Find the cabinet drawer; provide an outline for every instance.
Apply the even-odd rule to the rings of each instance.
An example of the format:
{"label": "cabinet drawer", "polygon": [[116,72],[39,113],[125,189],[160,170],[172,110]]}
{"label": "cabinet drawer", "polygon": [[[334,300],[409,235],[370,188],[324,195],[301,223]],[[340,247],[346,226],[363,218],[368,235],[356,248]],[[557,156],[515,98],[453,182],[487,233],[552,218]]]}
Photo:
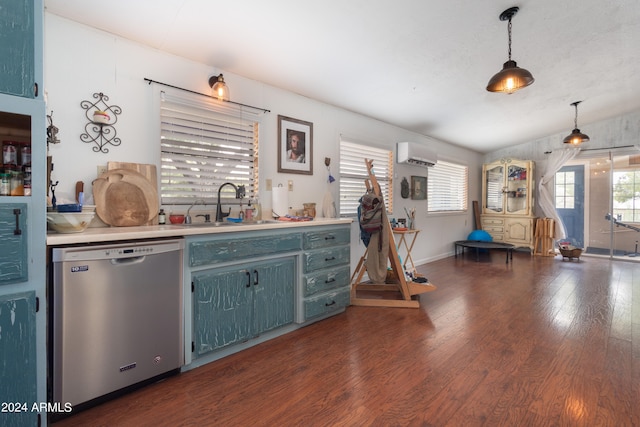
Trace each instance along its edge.
{"label": "cabinet drawer", "polygon": [[494,225],[504,225],[504,219],[500,218],[482,218],[481,221],[484,227],[484,225],[488,225],[486,226]]}
{"label": "cabinet drawer", "polygon": [[239,260],[247,258],[278,253],[300,250],[301,246],[301,233],[292,233],[274,236],[273,235],[248,238],[214,240],[198,242],[192,242],[188,244],[189,256],[189,265],[192,267]]}
{"label": "cabinet drawer", "polygon": [[343,264],[348,264],[350,260],[350,246],[342,246],[328,249],[304,252],[303,256],[304,272],[306,273]]}
{"label": "cabinet drawer", "polygon": [[350,304],[350,289],[347,287],[328,293],[319,295],[305,300],[304,302],[305,320],[321,315],[333,312],[344,308]]}
{"label": "cabinet drawer", "polygon": [[324,231],[307,232],[303,234],[303,249],[314,249],[342,245],[350,243],[350,228],[345,227],[343,228]]}
{"label": "cabinet drawer", "polygon": [[502,231],[498,232],[489,232],[494,242],[504,242],[504,235]]}
{"label": "cabinet drawer", "polygon": [[504,227],[503,226],[493,225],[491,226],[484,226],[483,229],[491,234],[495,233],[496,232],[502,233],[504,231]]}
{"label": "cabinet drawer", "polygon": [[309,274],[304,277],[304,297],[333,289],[340,288],[348,285],[350,280],[350,268],[348,265],[332,269]]}

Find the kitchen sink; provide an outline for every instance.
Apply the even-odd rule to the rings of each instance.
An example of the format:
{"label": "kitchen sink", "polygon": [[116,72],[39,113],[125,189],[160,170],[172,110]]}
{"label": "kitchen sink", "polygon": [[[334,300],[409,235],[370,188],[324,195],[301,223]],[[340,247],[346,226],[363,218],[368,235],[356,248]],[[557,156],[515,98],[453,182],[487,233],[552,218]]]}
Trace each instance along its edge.
{"label": "kitchen sink", "polygon": [[181,224],[181,226],[190,227],[212,227],[229,226],[234,225],[233,223],[225,222],[194,222],[196,223],[185,224]]}
{"label": "kitchen sink", "polygon": [[180,226],[189,227],[219,227],[240,226],[244,226],[281,223],[281,221],[273,220],[250,220],[252,221],[234,222],[223,221],[221,222],[198,222],[187,224],[180,224]]}

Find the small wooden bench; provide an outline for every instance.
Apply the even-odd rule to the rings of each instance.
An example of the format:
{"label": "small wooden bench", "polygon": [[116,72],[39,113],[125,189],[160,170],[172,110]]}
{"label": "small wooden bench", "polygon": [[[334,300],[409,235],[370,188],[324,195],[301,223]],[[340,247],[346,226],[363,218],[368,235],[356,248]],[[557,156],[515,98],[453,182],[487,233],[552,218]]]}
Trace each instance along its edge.
{"label": "small wooden bench", "polygon": [[462,253],[464,252],[464,248],[475,248],[476,254],[476,261],[479,261],[479,255],[480,249],[485,249],[489,250],[494,249],[498,249],[505,250],[506,254],[506,263],[509,263],[510,258],[512,261],[512,255],[515,248],[513,244],[494,242],[481,241],[467,240],[462,240],[454,242],[454,250],[455,256],[457,259],[458,251],[458,247],[462,248]]}

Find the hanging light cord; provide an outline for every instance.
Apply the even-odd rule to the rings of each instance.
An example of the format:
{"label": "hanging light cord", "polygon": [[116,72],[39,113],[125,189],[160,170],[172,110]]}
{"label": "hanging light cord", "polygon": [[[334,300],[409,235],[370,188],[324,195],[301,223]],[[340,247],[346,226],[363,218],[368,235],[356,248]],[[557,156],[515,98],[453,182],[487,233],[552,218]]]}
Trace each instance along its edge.
{"label": "hanging light cord", "polygon": [[574,127],[576,130],[577,128],[577,124],[578,112],[577,107],[580,102],[582,102],[583,101],[579,101],[572,103],[575,109]]}
{"label": "hanging light cord", "polygon": [[512,41],[512,22],[511,17],[509,17],[508,22],[508,60],[511,61],[511,55],[512,51],[511,47]]}

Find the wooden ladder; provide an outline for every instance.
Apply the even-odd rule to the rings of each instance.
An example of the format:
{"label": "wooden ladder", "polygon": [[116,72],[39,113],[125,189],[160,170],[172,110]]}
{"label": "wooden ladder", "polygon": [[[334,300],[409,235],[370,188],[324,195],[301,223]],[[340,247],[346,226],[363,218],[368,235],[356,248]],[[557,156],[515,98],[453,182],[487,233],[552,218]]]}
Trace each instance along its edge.
{"label": "wooden ladder", "polygon": [[[366,259],[369,248],[360,259],[351,279],[351,304],[357,306],[399,307],[412,308],[419,308],[419,301],[413,297],[420,294],[437,290],[436,286],[430,283],[419,283],[407,280],[398,253],[390,223],[386,220],[380,233],[387,233],[389,238],[389,248],[388,257],[393,273],[394,283],[374,284],[368,282],[361,282],[366,271]],[[376,195],[381,196],[381,190],[373,172],[373,160],[365,159],[369,178],[364,182],[368,191],[374,191]],[[360,294],[368,292],[382,292],[372,297],[366,297]]]}

